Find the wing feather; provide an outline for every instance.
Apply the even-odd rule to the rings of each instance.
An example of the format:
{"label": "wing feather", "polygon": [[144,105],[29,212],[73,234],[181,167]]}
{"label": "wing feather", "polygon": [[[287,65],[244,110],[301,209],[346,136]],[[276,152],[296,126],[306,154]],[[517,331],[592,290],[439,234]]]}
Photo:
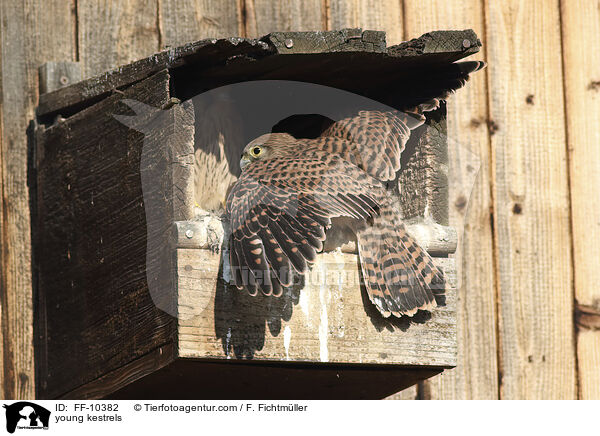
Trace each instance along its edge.
{"label": "wing feather", "polygon": [[250,164],[233,187],[228,198],[227,205],[232,234],[230,248],[231,265],[239,267],[240,271],[233,273],[234,283],[239,287],[249,286],[251,293],[259,289],[267,295],[280,293],[280,287],[289,285],[290,267],[302,274],[316,258],[316,253],[322,249],[325,232],[333,217],[346,216],[361,220],[372,218],[376,213],[378,203],[372,192],[383,193],[385,188],[376,180],[368,176],[359,168],[338,156],[322,152],[303,159],[290,159],[275,158]]}

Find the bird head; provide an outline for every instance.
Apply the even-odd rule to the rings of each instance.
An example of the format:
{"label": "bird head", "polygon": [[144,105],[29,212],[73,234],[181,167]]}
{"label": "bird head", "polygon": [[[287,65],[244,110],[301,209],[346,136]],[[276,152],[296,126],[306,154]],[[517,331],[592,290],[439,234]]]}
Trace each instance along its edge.
{"label": "bird head", "polygon": [[246,146],[243,150],[240,161],[240,166],[243,171],[246,166],[255,161],[264,160],[287,155],[289,151],[293,150],[296,139],[292,136],[286,133],[268,133],[260,136],[249,143]]}

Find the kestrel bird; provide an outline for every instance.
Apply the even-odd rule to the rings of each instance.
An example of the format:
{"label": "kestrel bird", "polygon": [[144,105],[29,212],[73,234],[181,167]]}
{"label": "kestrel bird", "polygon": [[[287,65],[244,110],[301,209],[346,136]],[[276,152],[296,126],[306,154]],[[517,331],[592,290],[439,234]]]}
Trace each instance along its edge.
{"label": "kestrel bird", "polygon": [[[425,250],[408,234],[395,205],[395,200],[384,184],[396,178],[402,152],[413,130],[426,122],[423,113],[439,108],[439,98],[433,98],[406,113],[398,111],[361,111],[357,116],[336,121],[316,139],[296,138],[286,133],[271,133],[256,138],[244,148],[240,163],[242,173],[228,195],[226,209],[230,224],[229,255],[233,283],[240,289],[245,288],[254,296],[259,290],[266,295],[280,296],[284,288],[291,285],[293,272],[304,274],[321,250],[332,218],[345,217],[351,220],[356,236],[363,281],[370,300],[384,317],[413,315],[420,309],[429,310],[436,306],[435,291],[444,289],[444,277]],[[468,74],[483,68],[483,61],[456,63],[458,74],[447,82],[431,84],[440,88],[440,98],[445,98],[449,93],[465,84]]]}
{"label": "kestrel bird", "polygon": [[[321,249],[333,217],[349,217],[354,221],[363,280],[370,299],[384,316],[412,315],[419,309],[430,309],[436,306],[433,289],[443,283],[443,277],[428,255],[407,232],[384,182],[394,179],[400,166],[400,156],[412,130],[425,122],[424,115],[395,112],[362,111],[357,116],[336,122],[317,139],[298,139],[286,133],[273,133],[260,136],[245,147],[241,160],[242,174],[228,196],[227,207],[231,229],[229,254],[233,283],[240,289],[245,287],[254,295],[260,290],[266,295],[280,296],[284,287],[292,284],[292,272],[304,273]],[[437,107],[437,100],[426,108]]]}
{"label": "kestrel bird", "polygon": [[225,91],[213,94],[208,98],[198,99],[195,104],[196,113],[194,163],[195,204],[207,211],[216,212],[223,212],[223,202],[226,197],[228,189],[237,179],[236,175],[239,171],[239,152],[243,141],[241,133],[237,127],[242,122],[235,108],[235,102],[231,100]]}

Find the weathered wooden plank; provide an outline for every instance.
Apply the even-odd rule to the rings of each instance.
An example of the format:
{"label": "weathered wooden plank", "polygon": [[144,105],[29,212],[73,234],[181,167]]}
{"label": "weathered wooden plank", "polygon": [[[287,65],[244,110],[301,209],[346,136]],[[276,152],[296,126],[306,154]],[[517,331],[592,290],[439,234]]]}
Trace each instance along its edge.
{"label": "weathered wooden plank", "polygon": [[46,62],[40,67],[39,74],[39,90],[40,94],[50,92],[81,81],[81,65],[77,62],[62,61],[60,62]]}
{"label": "weathered wooden plank", "polygon": [[598,399],[600,396],[600,338],[600,330],[579,330],[577,338],[577,350],[579,383],[579,398],[584,399]]}
{"label": "weathered wooden plank", "polygon": [[431,113],[427,113],[428,122],[413,132],[401,157],[402,170],[398,176],[398,186],[402,207],[403,214],[405,218],[419,217],[443,225],[448,225],[448,146],[445,135],[446,127],[446,108],[443,104],[440,108]]}
{"label": "weathered wooden plank", "polygon": [[35,397],[33,334],[33,318],[29,196],[28,181],[28,145],[26,133],[27,127],[34,114],[34,107],[37,100],[38,68],[43,62],[50,61],[75,60],[75,24],[71,1],[31,1],[22,2],[1,2],[0,26],[2,53],[2,127],[1,139],[2,193],[3,214],[0,218],[2,257],[1,274],[3,357],[3,398],[31,398]]}
{"label": "weathered wooden plank", "polygon": [[221,280],[220,257],[208,250],[178,248],[177,253],[177,268],[179,305],[178,336],[180,357],[197,358],[253,358],[264,360],[300,361],[309,362],[383,363],[440,367],[454,366],[456,349],[455,327],[455,279],[452,259],[437,258],[436,263],[448,273],[448,287],[444,306],[434,309],[431,313],[421,312],[412,318],[382,318],[361,291],[356,256],[351,254],[331,252],[320,255],[311,272],[306,275],[304,288],[293,288],[279,298],[253,297],[232,287],[225,286]]}
{"label": "weathered wooden plank", "polygon": [[[597,53],[600,48],[600,41],[597,36],[600,32],[600,11],[594,2],[578,1],[561,2],[563,58],[570,175],[575,297],[578,304],[589,306],[600,312],[600,270],[597,263],[600,258],[600,213],[597,201],[600,182],[600,133],[597,128],[600,123],[600,59],[590,53]],[[580,326],[577,343],[579,391],[579,397],[583,399],[600,399],[600,330],[586,331],[586,327]]]}
{"label": "weathered wooden plank", "polygon": [[[195,215],[194,220],[174,222],[172,241],[180,248],[193,248],[210,249],[221,245],[224,233],[223,222],[216,216],[204,213]],[[420,220],[416,222],[406,221],[406,229],[431,256],[447,257],[456,251],[457,245],[457,235],[454,228],[442,226],[432,222],[424,222]],[[357,254],[355,241],[348,241],[338,247],[344,253]]]}
{"label": "weathered wooden plank", "polygon": [[[174,218],[174,197],[180,193],[174,187],[172,166],[178,164],[191,168],[192,147],[191,142],[193,121],[176,125],[170,122],[180,107],[141,114],[137,105],[135,119],[152,127],[146,136],[121,124],[131,120],[122,101],[128,98],[161,109],[169,100],[169,74],[162,71],[48,128],[40,127],[42,137],[38,144],[38,212],[36,253],[39,257],[39,294],[45,301],[40,306],[46,320],[44,337],[47,349],[42,361],[47,371],[39,376],[43,383],[39,393],[45,397],[56,397],[116,369],[172,340],[175,324],[168,312],[172,313],[171,255],[161,265],[156,262],[163,254],[163,245]],[[189,150],[180,157],[172,141],[175,137],[182,139],[180,145]],[[179,220],[189,218],[184,209],[180,208]],[[118,121],[114,114],[125,113]]]}
{"label": "weathered wooden plank", "polygon": [[[176,350],[174,344],[171,343],[153,350],[147,354],[140,357],[80,387],[61,395],[58,399],[73,399],[77,400],[92,399],[100,399],[105,397],[120,389],[129,385],[146,376],[151,375],[162,368],[173,362],[176,357]],[[145,393],[139,392],[136,398],[143,396],[147,400]]]}
{"label": "weathered wooden plank", "polygon": [[390,47],[388,51],[392,54],[399,54],[405,56],[420,56],[430,54],[437,54],[435,55],[447,54],[450,62],[470,55],[478,52],[481,45],[476,33],[470,28],[465,30],[439,30],[429,31],[417,37]]}
{"label": "weathered wooden plank", "polygon": [[490,122],[495,128],[491,138],[493,171],[494,224],[498,273],[498,305],[501,383],[500,396],[507,399],[531,398],[562,399],[576,399],[574,343],[571,239],[569,223],[568,174],[565,144],[562,67],[560,56],[560,25],[558,1],[510,1],[489,3],[485,11],[487,51],[490,61],[487,71],[489,86]]}
{"label": "weathered wooden plank", "polygon": [[364,30],[356,28],[331,31],[309,32],[274,32],[266,36],[264,40],[274,46],[277,54],[303,54],[333,52],[343,52],[352,51],[382,53],[386,53],[386,44],[385,33],[380,31]]}
{"label": "weathered wooden plank", "polygon": [[116,2],[105,0],[100,1],[92,0],[77,0],[77,8],[79,55],[82,65],[83,78],[88,78],[108,70],[152,54],[159,50],[159,31],[157,24],[158,1],[133,0]]}
{"label": "weathered wooden plank", "polygon": [[327,29],[338,29],[348,27],[360,27],[371,30],[382,30],[386,32],[387,38],[387,45],[390,46],[398,43],[405,39],[403,33],[403,24],[402,2],[399,0],[385,0],[381,1],[373,0],[353,0],[349,1],[341,0],[330,0],[328,3],[329,8]]}
{"label": "weathered wooden plank", "polygon": [[[498,397],[494,269],[492,231],[490,220],[490,156],[487,123],[487,95],[485,71],[472,75],[467,86],[448,99],[447,106],[448,119],[449,187],[450,225],[457,227],[462,236],[456,257],[459,277],[458,336],[459,347],[457,367],[426,381],[429,399],[493,399]],[[458,29],[472,27],[481,38],[485,38],[482,5],[479,0],[472,0],[468,2],[447,0],[420,1],[404,0],[406,38],[413,38],[433,29],[448,28]],[[484,60],[485,50],[473,58]],[[479,169],[477,180],[473,179],[474,173]]]}
{"label": "weathered wooden plank", "polygon": [[306,31],[313,30],[327,30],[327,23],[325,2],[321,0],[287,0],[274,2],[267,0],[245,0],[246,19],[245,24],[246,32],[246,36],[255,38],[274,32]]}
{"label": "weathered wooden plank", "polygon": [[[7,357],[4,352],[5,347],[4,342],[8,339],[7,333],[8,317],[6,317],[8,304],[8,288],[6,280],[4,254],[4,248],[6,241],[2,233],[0,236],[0,340],[0,395],[4,398],[8,398],[4,380],[6,368],[5,368]],[[0,98],[0,200],[3,200],[4,168],[4,150],[3,125],[4,115],[3,98]],[[4,201],[0,201],[0,228],[4,228],[5,224],[3,205]],[[0,24],[0,63],[2,59],[3,47],[3,41],[2,36],[3,32],[3,28]],[[3,96],[3,75],[0,70],[0,96]],[[3,11],[0,7],[0,19],[3,15]],[[9,351],[12,348],[8,347]]]}
{"label": "weathered wooden plank", "polygon": [[141,80],[165,68],[174,68],[183,64],[190,57],[194,56],[207,61],[207,67],[215,63],[220,64],[228,58],[242,53],[249,56],[259,56],[270,52],[266,43],[254,40],[249,40],[238,38],[231,38],[216,41],[204,40],[160,52],[151,56],[117,68],[92,78],[84,80],[60,90],[41,95],[37,111],[39,117],[46,117],[54,115],[60,112],[72,112],[96,101],[103,97],[116,88],[121,88]]}
{"label": "weathered wooden plank", "polygon": [[[287,48],[285,33],[275,33],[268,38],[269,44],[258,40],[235,38],[215,40],[204,40],[167,50],[57,91],[41,95],[37,113],[45,120],[61,112],[65,115],[69,115],[106,96],[112,89],[127,86],[165,68],[175,68],[185,64],[195,66],[212,81],[219,75],[219,83],[236,82],[242,75],[247,78],[290,78],[304,76],[302,80],[322,81],[323,77],[329,78],[328,85],[357,88],[356,77],[345,78],[351,66],[354,75],[366,76],[373,73],[374,69],[391,69],[395,74],[386,74],[384,83],[395,89],[391,96],[386,92],[387,99],[396,102],[405,99],[420,101],[438,95],[447,87],[458,87],[456,79],[461,73],[447,63],[471,55],[480,49],[476,36],[472,31],[454,32],[448,43],[439,48],[445,32],[430,34],[389,49],[387,57],[374,54],[384,50],[382,32],[354,29],[344,29],[340,31],[295,33],[292,49]],[[319,55],[313,59],[320,62],[308,62],[306,56],[268,56],[274,54],[306,53],[317,50],[324,52],[366,52],[364,57],[347,54],[347,59],[338,58],[334,65]],[[410,73],[413,67],[423,68],[427,65],[435,65],[428,75]],[[466,50],[462,44],[464,38],[469,39],[471,46]],[[431,41],[437,41],[437,50],[430,47]],[[373,88],[366,81],[361,87]],[[323,76],[323,68],[327,68],[328,75]],[[420,92],[421,88],[427,88],[424,95]],[[193,71],[194,77],[198,77],[199,71]],[[430,88],[431,83],[439,88]],[[400,81],[401,76],[408,79]]]}
{"label": "weathered wooden plank", "polygon": [[158,22],[160,34],[160,50],[166,46],[177,46],[190,42],[208,38],[223,38],[239,36],[245,36],[241,10],[241,2],[236,0],[223,0],[219,1],[207,0],[195,0],[182,2],[178,0],[158,0]]}

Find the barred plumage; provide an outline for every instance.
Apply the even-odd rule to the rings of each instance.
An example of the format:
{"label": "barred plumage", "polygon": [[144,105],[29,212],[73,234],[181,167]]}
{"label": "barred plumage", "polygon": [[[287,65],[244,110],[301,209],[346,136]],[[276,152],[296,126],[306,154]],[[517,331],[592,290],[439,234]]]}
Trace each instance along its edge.
{"label": "barred plumage", "polygon": [[413,130],[426,122],[423,113],[438,108],[441,100],[465,84],[469,74],[484,67],[483,61],[455,62],[441,72],[426,90],[419,89],[419,95],[406,95],[407,101],[419,101],[419,105],[406,111],[360,111],[358,115],[335,122],[316,139],[297,139],[286,133],[265,134],[246,145],[241,163],[242,174],[231,190],[227,202],[227,212],[230,218],[230,263],[233,270],[232,279],[235,285],[255,294],[260,290],[267,295],[280,295],[291,282],[291,273],[304,273],[322,248],[326,230],[334,217],[350,217],[355,223],[362,276],[370,299],[384,316],[412,315],[419,309],[430,309],[436,305],[435,294],[444,288],[444,278],[429,256],[406,231],[384,183],[394,179],[400,167],[401,154]]}
{"label": "barred plumage", "polygon": [[383,182],[393,179],[400,166],[400,157],[412,129],[422,125],[425,119],[420,110],[434,109],[439,105],[436,99],[417,109],[415,113],[363,111],[355,117],[337,121],[317,139],[297,139],[287,134],[276,133],[262,136],[247,145],[242,162],[244,170],[229,194],[227,206],[231,226],[230,249],[230,264],[233,269],[233,283],[255,295],[259,290],[266,295],[279,296],[291,282],[293,273],[304,273],[322,248],[326,230],[334,217],[351,217],[355,223],[362,276],[370,299],[383,316],[413,315],[418,309],[430,309],[435,306],[434,289],[443,286],[443,276],[426,253],[407,232],[393,205],[393,201]]}

